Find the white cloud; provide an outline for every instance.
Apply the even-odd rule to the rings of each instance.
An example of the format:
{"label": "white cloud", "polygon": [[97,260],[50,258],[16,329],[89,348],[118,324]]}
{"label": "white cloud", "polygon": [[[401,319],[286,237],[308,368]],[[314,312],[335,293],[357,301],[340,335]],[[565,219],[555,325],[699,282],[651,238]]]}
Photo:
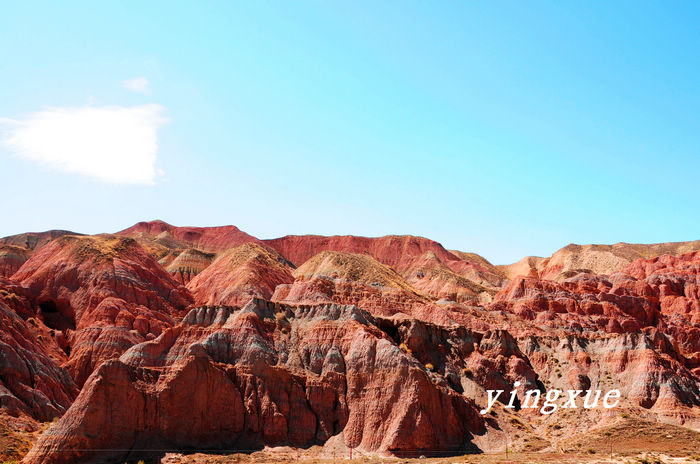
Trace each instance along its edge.
{"label": "white cloud", "polygon": [[76,173],[111,183],[152,184],[161,171],[156,168],[157,148],[157,128],[167,121],[162,115],[163,107],[156,104],[129,107],[118,106],[63,108],[51,108],[29,115],[23,119],[1,119],[5,132],[2,143],[17,156],[34,161],[50,168],[71,173]]}
{"label": "white cloud", "polygon": [[145,94],[149,93],[149,80],[145,77],[138,77],[133,79],[127,80],[123,82],[125,88],[132,91]]}

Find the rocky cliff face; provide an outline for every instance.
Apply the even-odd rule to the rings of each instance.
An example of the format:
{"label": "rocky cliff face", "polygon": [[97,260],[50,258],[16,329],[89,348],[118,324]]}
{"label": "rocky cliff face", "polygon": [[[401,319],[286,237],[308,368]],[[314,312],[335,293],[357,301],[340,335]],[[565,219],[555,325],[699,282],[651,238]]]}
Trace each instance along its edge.
{"label": "rocky cliff face", "polygon": [[[497,450],[529,446],[554,447],[562,440],[601,424],[616,424],[624,416],[700,429],[700,252],[680,253],[695,243],[567,247],[548,259],[525,259],[515,270],[494,266],[478,255],[446,250],[436,242],[412,236],[390,236],[382,238],[295,236],[261,242],[235,228],[179,228],[157,221],[139,224],[115,236],[60,236],[40,245],[39,237],[3,241],[9,278],[0,278],[0,407],[4,412],[46,420],[61,414],[63,419],[44,433],[25,463],[88,462],[93,459],[138,459],[149,454],[121,450],[252,449],[270,445],[349,447],[365,452],[403,455]],[[583,389],[620,389],[623,401],[616,410],[573,410],[547,416],[519,407],[527,390]],[[481,416],[489,389],[506,392],[491,414]],[[506,408],[510,391],[515,391],[515,408]]]}
{"label": "rocky cliff face", "polygon": [[186,286],[189,282],[203,271],[214,261],[216,254],[202,251],[193,248],[183,250],[175,249],[170,251],[158,261],[176,280]]}
{"label": "rocky cliff face", "polygon": [[31,254],[31,251],[25,248],[11,245],[2,245],[0,248],[0,277],[9,278],[26,262]]}
{"label": "rocky cliff face", "polygon": [[[527,278],[516,278],[497,295],[489,310],[510,312],[523,320],[534,322],[540,329],[525,337],[520,337],[527,346],[525,350],[531,360],[535,360],[541,377],[562,385],[615,385],[632,404],[697,427],[700,422],[700,393],[698,389],[698,279],[700,275],[700,253],[695,252],[675,257],[670,255],[644,260],[636,260],[621,271],[610,276],[584,274],[559,282]],[[550,340],[551,334],[558,334],[555,340]]]}
{"label": "rocky cliff face", "polygon": [[0,411],[14,416],[25,414],[44,421],[59,417],[67,410],[78,393],[78,388],[67,372],[60,367],[60,363],[66,360],[65,355],[52,339],[50,330],[39,321],[33,318],[26,320],[7,304],[24,305],[24,297],[15,293],[16,289],[0,281]]}
{"label": "rocky cliff face", "polygon": [[310,236],[290,236],[264,241],[277,250],[297,267],[323,251],[330,251],[369,255],[380,263],[390,267],[415,286],[438,298],[445,297],[456,299],[466,295],[470,297],[487,290],[483,287],[495,287],[502,283],[504,276],[480,256],[466,253],[454,253],[447,250],[438,243],[422,237],[406,236],[388,236],[376,238],[349,236],[341,236],[325,237],[308,235]]}
{"label": "rocky cliff face", "polygon": [[214,262],[188,283],[187,287],[192,293],[197,304],[208,305],[232,305],[241,306],[247,303],[253,297],[269,299],[278,285],[291,283],[294,279],[291,273],[292,267],[280,254],[273,250],[252,242],[234,248],[220,254]]}
{"label": "rocky cliff face", "polygon": [[554,253],[551,257],[545,258],[529,256],[512,265],[497,266],[497,270],[501,272],[510,279],[520,276],[528,276],[551,280],[561,281],[582,273],[605,274],[611,274],[621,270],[635,260],[640,259],[648,259],[665,255],[676,256],[700,250],[700,240],[685,242],[674,242],[654,244],[639,244],[619,243],[612,245],[598,245],[594,244],[584,245],[570,244]]}
{"label": "rocky cliff face", "polygon": [[182,312],[193,301],[186,289],[180,285],[133,240],[114,236],[63,236],[46,245],[33,255],[13,276],[34,298],[37,318],[54,331],[54,337],[69,357],[66,367],[78,385],[82,385],[93,369],[103,361],[118,356],[131,345],[159,335],[164,328],[173,326],[172,316]]}
{"label": "rocky cliff face", "polygon": [[28,233],[20,234],[3,238],[0,238],[0,277],[10,278],[37,250],[56,238],[66,235],[79,235],[68,231],[60,230],[54,230],[41,233]]}
{"label": "rocky cliff face", "polygon": [[474,300],[488,301],[505,279],[504,274],[482,257],[473,253],[454,252],[446,250],[439,243],[421,237],[405,236],[388,236],[376,238],[349,236],[324,237],[320,236],[288,236],[277,239],[260,241],[232,226],[203,228],[191,227],[176,227],[161,221],[139,223],[118,233],[135,239],[181,283],[187,284],[213,262],[217,254],[247,243],[258,243],[272,248],[282,255],[291,267],[296,267],[325,251],[340,252],[370,256],[382,264],[389,266],[417,288],[434,297],[462,302]]}
{"label": "rocky cliff face", "polygon": [[177,227],[158,220],[147,222],[140,222],[131,227],[121,231],[117,234],[134,238],[140,241],[159,243],[170,248],[176,247],[187,248],[194,248],[211,252],[217,252],[249,242],[259,242],[256,238],[242,231],[234,226],[208,227]]}
{"label": "rocky cliff face", "polygon": [[302,306],[277,305],[254,299],[240,311],[218,306],[193,309],[179,326],[169,329],[156,339],[133,347],[118,359],[106,362],[91,376],[68,414],[43,436],[24,461],[28,463],[74,463],[90,459],[89,449],[122,449],[127,451],[113,453],[116,459],[129,459],[128,449],[201,448],[257,449],[264,445],[290,444],[296,446],[319,444],[342,432],[346,444],[360,450],[420,454],[435,450],[458,451],[472,450],[471,437],[487,433],[486,425],[472,401],[460,395],[397,346],[378,326],[370,315],[354,307],[334,305]]}

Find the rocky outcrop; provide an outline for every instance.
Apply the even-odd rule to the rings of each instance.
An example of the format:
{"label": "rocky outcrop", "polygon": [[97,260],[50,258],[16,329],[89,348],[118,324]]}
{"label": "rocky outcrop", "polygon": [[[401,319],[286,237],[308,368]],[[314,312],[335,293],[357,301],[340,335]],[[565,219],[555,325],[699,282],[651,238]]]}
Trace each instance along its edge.
{"label": "rocky outcrop", "polygon": [[643,260],[636,260],[619,272],[608,276],[582,273],[561,283],[533,278],[516,278],[496,296],[490,310],[512,313],[522,320],[534,322],[539,330],[532,328],[520,332],[521,344],[542,379],[557,386],[574,388],[578,385],[607,385],[619,388],[632,405],[656,412],[662,416],[695,426],[700,422],[700,391],[698,385],[698,326],[700,322],[698,295],[698,280],[700,276],[700,251],[675,257],[669,255]]}
{"label": "rocky outcrop", "polygon": [[430,303],[430,298],[409,285],[399,274],[390,267],[382,264],[370,256],[343,252],[325,251],[313,257],[294,271],[295,283],[278,285],[272,298],[274,301],[301,304],[336,303],[358,306],[376,315],[388,316],[399,313],[412,314],[415,309]]}
{"label": "rocky outcrop", "polygon": [[36,233],[32,232],[19,234],[6,237],[0,239],[0,245],[9,245],[27,249],[32,252],[37,251],[55,239],[67,235],[71,235],[78,236],[83,234],[81,234],[64,230],[48,230],[50,231]]}
{"label": "rocky outcrop", "polygon": [[0,238],[0,277],[9,278],[27,261],[32,254],[55,238],[66,235],[79,235],[68,231],[58,230],[52,230],[47,232],[37,233],[26,233]]}
{"label": "rocky outcrop", "polygon": [[671,255],[676,256],[695,251],[700,249],[700,240],[685,242],[675,242],[652,244],[639,244],[619,243],[612,245],[582,245],[570,244],[554,253],[551,257],[546,258],[534,257],[527,257],[520,261],[510,265],[497,267],[510,279],[521,276],[535,277],[544,279],[561,281],[582,273],[603,274],[607,275],[620,271],[634,260],[641,259],[648,259],[665,255]]}
{"label": "rocky outcrop", "polygon": [[434,298],[459,302],[472,302],[476,301],[483,302],[490,301],[492,295],[498,291],[497,287],[504,279],[497,275],[486,271],[479,265],[472,264],[466,260],[457,273],[449,267],[432,251],[428,251],[416,260],[405,273],[407,282],[422,292]]}
{"label": "rocky outcrop", "polygon": [[9,294],[0,292],[0,411],[14,416],[25,414],[42,421],[48,421],[61,416],[68,408],[78,393],[78,388],[66,371],[60,367],[60,363],[65,360],[65,356],[51,338],[48,329],[35,319],[24,320],[4,302]]}
{"label": "rocky outcrop", "polygon": [[560,329],[578,332],[585,330],[602,330],[614,333],[638,331],[645,327],[656,326],[659,322],[659,312],[653,302],[638,294],[622,294],[613,291],[613,285],[609,280],[600,277],[580,278],[559,283],[552,281],[521,277],[515,279],[495,296],[494,303],[489,306],[490,310],[508,311],[525,320],[533,321],[549,330]]}
{"label": "rocky outcrop", "polygon": [[474,254],[448,251],[438,243],[421,237],[405,236],[388,236],[376,238],[349,236],[324,237],[320,236],[287,236],[277,239],[268,240],[264,242],[276,249],[296,265],[300,266],[322,253],[333,252],[367,256],[392,269],[408,284],[433,299],[445,299],[458,302],[477,301],[488,301],[504,280],[504,276],[482,257]]}
{"label": "rocky outcrop", "polygon": [[[614,423],[621,414],[699,428],[700,416],[700,252],[691,252],[696,243],[652,245],[568,246],[548,258],[529,258],[512,267],[496,267],[478,255],[446,250],[438,243],[418,237],[390,236],[377,238],[302,236],[260,241],[234,228],[180,228],[156,221],[138,224],[117,236],[63,236],[39,247],[40,240],[4,244],[6,269],[21,264],[10,279],[0,277],[1,340],[0,404],[5,411],[45,419],[61,414],[74,398],[78,384],[84,388],[62,419],[45,433],[27,458],[26,463],[83,462],[113,459],[117,462],[148,457],[134,450],[254,449],[276,445],[350,447],[361,452],[403,454],[458,453],[529,445],[554,446],[554,437],[582,433],[599,422]],[[621,390],[620,409],[580,412],[567,410],[564,421],[519,407],[527,390],[582,389]],[[490,414],[480,415],[490,389],[506,392]],[[505,408],[510,392],[515,391],[514,408]],[[69,380],[51,383],[63,374]]]}
{"label": "rocky outcrop", "polygon": [[11,245],[2,245],[0,248],[0,277],[10,278],[27,260],[31,254],[31,251],[25,248]]}
{"label": "rocky outcrop", "polygon": [[0,300],[21,317],[26,320],[34,315],[34,309],[32,303],[32,296],[29,290],[13,280],[0,277]]}
{"label": "rocky outcrop", "polygon": [[118,356],[130,346],[156,336],[173,324],[172,316],[182,312],[192,301],[186,289],[180,285],[132,239],[113,236],[62,236],[40,249],[12,276],[31,293],[35,303],[36,317],[53,330],[57,341],[70,357],[65,366],[80,386],[100,362]]}
{"label": "rocky outcrop", "polygon": [[176,280],[184,285],[188,284],[192,279],[198,275],[214,261],[216,255],[213,253],[205,252],[192,248],[181,250],[174,250],[169,253],[158,261]]}
{"label": "rocky outcrop", "polygon": [[234,226],[208,227],[181,227],[173,226],[162,221],[157,220],[148,222],[140,222],[131,227],[121,231],[116,234],[134,238],[140,241],[155,241],[169,248],[194,248],[205,251],[218,252],[250,242],[259,242],[256,238],[242,231]]}
{"label": "rocky outcrop", "polygon": [[380,263],[370,256],[359,254],[331,251],[323,251],[305,262],[294,271],[295,278],[304,281],[319,277],[328,277],[334,279],[339,279],[372,286],[386,288],[393,288],[417,294],[418,292],[413,288],[395,271],[390,267]]}
{"label": "rocky outcrop", "polygon": [[324,251],[335,251],[359,254],[368,254],[381,263],[390,266],[400,273],[409,267],[415,257],[420,256],[428,251],[433,251],[440,257],[448,261],[458,261],[459,259],[436,242],[421,237],[407,236],[389,236],[374,238],[351,236],[327,236],[306,235],[304,236],[288,236],[264,241],[265,243],[278,251],[295,265],[299,266],[314,256]]}
{"label": "rocky outcrop", "polygon": [[369,314],[351,306],[328,305],[310,306],[286,306],[255,300],[241,310],[223,307],[203,307],[191,311],[181,324],[164,332],[157,339],[134,346],[117,360],[106,362],[92,375],[67,415],[44,434],[23,462],[44,464],[85,462],[94,457],[87,450],[126,450],[109,452],[116,459],[137,458],[138,452],[129,455],[129,449],[254,449],[266,445],[306,446],[321,443],[340,433],[347,446],[366,451],[389,451],[396,454],[428,454],[434,450],[462,452],[475,449],[471,441],[475,434],[484,435],[488,428],[472,402],[455,392],[414,358],[402,351]]}
{"label": "rocky outcrop", "polygon": [[191,280],[187,286],[192,293],[197,304],[204,305],[224,305],[241,306],[247,303],[253,297],[269,299],[278,285],[291,283],[294,279],[291,274],[292,266],[281,255],[274,250],[255,243],[248,243],[222,253],[212,264]]}
{"label": "rocky outcrop", "polygon": [[610,276],[616,281],[615,291],[619,293],[642,294],[657,305],[662,316],[664,326],[662,331],[671,336],[678,345],[679,352],[688,359],[687,366],[700,376],[700,251],[677,256],[667,255],[650,259],[634,261],[617,275]]}
{"label": "rocky outcrop", "polygon": [[518,343],[547,388],[572,389],[586,389],[591,388],[605,390],[613,388],[620,390],[626,407],[637,407],[652,411],[660,416],[696,427],[700,422],[700,392],[697,379],[684,365],[682,357],[661,333],[654,329],[647,329],[642,332],[604,335],[568,335],[564,337],[540,336],[530,336],[519,338]]}
{"label": "rocky outcrop", "polygon": [[260,241],[232,226],[207,228],[185,227],[175,227],[161,221],[152,221],[137,224],[119,233],[134,238],[179,281],[186,284],[209,265],[213,260],[203,256],[208,252],[219,253],[245,243],[262,243],[275,249],[295,266],[300,266],[322,252],[342,252],[369,256],[390,267],[410,283],[435,298],[457,301],[487,301],[504,281],[504,275],[482,257],[473,253],[453,252],[446,250],[438,243],[421,237],[405,236],[388,236],[376,238],[349,236],[288,236],[276,239]]}

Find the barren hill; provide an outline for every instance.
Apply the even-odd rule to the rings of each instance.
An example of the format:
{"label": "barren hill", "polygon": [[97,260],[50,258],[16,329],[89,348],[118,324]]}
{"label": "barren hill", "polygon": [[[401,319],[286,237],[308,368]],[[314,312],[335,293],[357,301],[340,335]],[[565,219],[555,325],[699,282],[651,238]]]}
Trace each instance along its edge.
{"label": "barren hill", "polygon": [[[31,239],[7,239],[0,248],[0,330],[0,424],[14,441],[25,428],[38,437],[24,464],[85,463],[110,459],[129,462],[204,449],[221,453],[285,446],[347,454],[410,456],[566,449],[575,451],[580,442],[597,452],[608,442],[592,429],[618,437],[620,449],[637,449],[640,443],[628,429],[638,424],[651,434],[672,433],[682,440],[693,440],[700,425],[700,259],[699,242],[650,245],[569,245],[548,258],[527,258],[516,265],[498,267],[476,254],[445,250],[438,242],[413,236],[361,237],[290,236],[262,242],[234,227],[180,228],[157,221],[139,224],[117,235],[30,235]],[[621,402],[614,410],[573,408],[549,416],[499,400],[488,415],[478,414],[488,403],[488,390],[501,390],[520,405],[527,391],[582,390],[620,390]],[[696,445],[684,443],[672,450],[688,454]],[[38,424],[60,416],[56,424]],[[672,449],[658,437],[657,446]]]}
{"label": "barren hill", "polygon": [[581,245],[571,244],[555,252],[550,258],[527,257],[516,263],[497,267],[509,279],[519,276],[530,276],[559,281],[573,276],[580,273],[611,274],[620,270],[636,259],[651,258],[667,254],[674,256],[694,251],[700,250],[700,240],[684,242],[673,242],[653,244],[640,244],[618,243],[611,245]]}

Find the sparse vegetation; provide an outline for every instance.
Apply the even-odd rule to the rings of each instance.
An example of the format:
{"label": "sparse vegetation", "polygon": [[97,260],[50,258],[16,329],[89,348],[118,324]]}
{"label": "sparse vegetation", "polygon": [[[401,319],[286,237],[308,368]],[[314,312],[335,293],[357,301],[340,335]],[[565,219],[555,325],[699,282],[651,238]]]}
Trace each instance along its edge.
{"label": "sparse vegetation", "polygon": [[22,458],[29,450],[31,446],[31,442],[27,438],[21,431],[14,431],[4,423],[0,422],[0,463],[4,464],[8,463],[19,463]]}
{"label": "sparse vegetation", "polygon": [[521,419],[515,416],[512,416],[510,420],[510,424],[516,428],[521,430],[525,430],[527,428],[526,426]]}
{"label": "sparse vegetation", "polygon": [[15,293],[11,292],[9,292],[3,289],[4,290],[0,290],[0,295],[7,300],[12,300],[19,299],[19,298]]}
{"label": "sparse vegetation", "polygon": [[56,417],[51,420],[52,421],[42,423],[39,428],[39,433],[42,434],[49,428],[53,425],[58,422],[60,418]]}

